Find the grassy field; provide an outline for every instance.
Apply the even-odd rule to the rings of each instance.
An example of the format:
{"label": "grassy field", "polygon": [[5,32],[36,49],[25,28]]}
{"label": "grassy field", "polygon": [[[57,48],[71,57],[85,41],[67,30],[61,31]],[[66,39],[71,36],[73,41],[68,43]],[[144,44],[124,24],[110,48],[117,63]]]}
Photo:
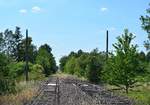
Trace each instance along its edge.
{"label": "grassy field", "polygon": [[23,81],[24,82],[20,82],[16,84],[16,91],[18,91],[14,94],[11,94],[3,96],[0,96],[0,105],[22,105],[28,101],[32,99],[31,98],[37,94],[38,92],[38,82],[32,81],[27,82]]}
{"label": "grassy field", "polygon": [[126,94],[124,90],[117,89],[119,88],[114,86],[108,85],[106,85],[106,89],[107,87],[108,89],[113,91],[114,93],[125,96],[129,97],[131,99],[135,100],[137,103],[137,105],[150,105],[150,84],[141,83],[141,84],[130,89],[128,94]]}
{"label": "grassy field", "polygon": [[[144,105],[150,105],[150,85],[145,86],[147,85],[144,86],[143,84],[142,86],[136,87],[135,87],[131,90],[130,91],[128,95],[127,93],[127,96],[134,99],[138,101],[142,101]],[[126,95],[125,93],[124,95]]]}

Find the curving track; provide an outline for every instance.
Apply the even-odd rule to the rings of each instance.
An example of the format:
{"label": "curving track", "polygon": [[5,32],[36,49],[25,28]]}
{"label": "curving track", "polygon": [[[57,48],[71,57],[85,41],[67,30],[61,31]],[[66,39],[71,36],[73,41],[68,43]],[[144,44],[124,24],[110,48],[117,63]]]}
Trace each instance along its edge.
{"label": "curving track", "polygon": [[52,77],[41,85],[39,92],[39,93],[36,98],[35,96],[32,101],[25,105],[133,105],[135,104],[134,101],[127,99],[127,98],[114,95],[113,93],[106,90],[101,86],[97,85],[91,84],[85,81],[81,81],[76,79],[70,78],[63,78],[59,79],[55,77]]}

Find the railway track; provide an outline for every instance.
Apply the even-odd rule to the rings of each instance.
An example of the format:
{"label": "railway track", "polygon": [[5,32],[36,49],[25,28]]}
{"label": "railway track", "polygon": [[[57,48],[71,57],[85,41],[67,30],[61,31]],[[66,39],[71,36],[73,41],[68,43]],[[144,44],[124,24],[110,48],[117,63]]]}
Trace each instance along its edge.
{"label": "railway track", "polygon": [[40,88],[39,89],[38,93],[36,97],[32,97],[34,98],[29,102],[24,105],[59,105],[59,98],[58,100],[59,96],[59,79],[55,77],[52,77],[48,79],[48,80],[41,84]]}
{"label": "railway track", "polygon": [[32,101],[25,105],[133,105],[135,104],[134,101],[130,100],[127,98],[115,95],[111,92],[108,91],[102,86],[91,84],[86,81],[76,80],[78,79],[68,78],[60,79],[56,77],[52,77],[41,85],[39,92],[39,94],[35,97],[34,97]]}

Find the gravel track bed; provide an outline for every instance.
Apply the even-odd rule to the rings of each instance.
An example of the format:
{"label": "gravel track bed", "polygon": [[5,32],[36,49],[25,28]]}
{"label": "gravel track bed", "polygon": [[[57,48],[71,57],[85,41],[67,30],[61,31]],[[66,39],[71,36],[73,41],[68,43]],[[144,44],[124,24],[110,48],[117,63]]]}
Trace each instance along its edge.
{"label": "gravel track bed", "polygon": [[[109,91],[106,90],[103,86],[91,84],[86,81],[83,81],[72,78],[65,78],[58,79],[55,77],[51,77],[51,78],[43,83],[40,88],[39,93],[40,94],[35,97],[34,97],[32,101],[25,105],[135,105],[134,101],[127,98],[126,97],[118,96]],[[51,85],[48,85],[49,84]]]}

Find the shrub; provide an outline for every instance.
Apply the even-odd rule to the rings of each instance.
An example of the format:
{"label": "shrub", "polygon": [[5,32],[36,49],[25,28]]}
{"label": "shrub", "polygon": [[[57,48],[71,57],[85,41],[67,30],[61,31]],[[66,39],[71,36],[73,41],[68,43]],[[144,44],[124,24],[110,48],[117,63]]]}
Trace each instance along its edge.
{"label": "shrub", "polygon": [[[9,75],[15,79],[15,80],[20,81],[25,79],[24,72],[25,66],[25,62],[16,62],[9,64],[8,67],[10,71]],[[37,64],[35,64],[29,63],[29,79],[31,80],[42,79],[43,77],[43,67],[41,65]]]}
{"label": "shrub", "polygon": [[15,83],[11,76],[9,76],[9,70],[7,66],[8,66],[9,62],[9,61],[6,55],[2,53],[0,53],[0,95],[1,95],[13,92],[15,91]]}
{"label": "shrub", "polygon": [[38,64],[36,64],[31,67],[31,72],[29,74],[29,78],[32,80],[36,80],[45,78],[44,77],[43,70],[44,72],[44,70],[42,66]]}
{"label": "shrub", "polygon": [[87,77],[90,82],[95,83],[99,83],[100,81],[100,77],[102,69],[102,66],[98,60],[95,56],[91,56],[90,58],[89,56],[89,62],[86,69],[87,69]]}

